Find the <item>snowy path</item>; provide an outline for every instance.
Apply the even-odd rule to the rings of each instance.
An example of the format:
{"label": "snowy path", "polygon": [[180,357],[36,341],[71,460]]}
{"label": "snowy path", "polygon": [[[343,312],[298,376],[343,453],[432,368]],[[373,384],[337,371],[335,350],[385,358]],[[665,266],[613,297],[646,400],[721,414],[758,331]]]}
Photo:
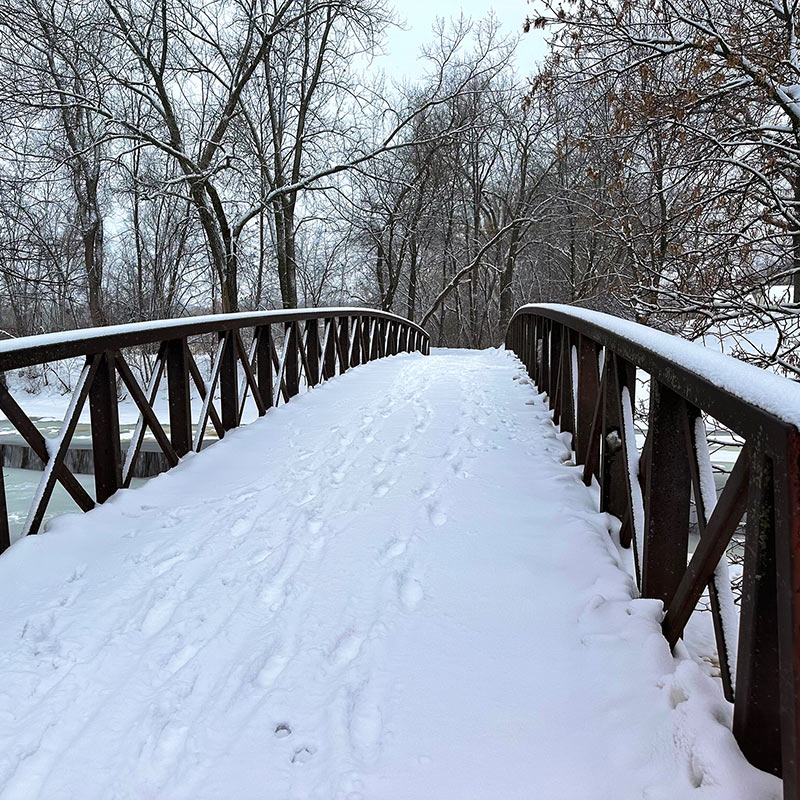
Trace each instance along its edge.
{"label": "snowy path", "polygon": [[21,541],[0,558],[0,799],[81,798],[399,800],[599,800],[707,798],[753,800],[777,797],[778,783],[745,764],[726,726],[730,714],[715,683],[688,657],[673,658],[658,630],[659,605],[631,598],[632,586],[608,531],[615,521],[598,513],[542,403],[514,360],[503,352],[440,351],[431,356],[403,355],[359,367],[231,435],[210,451],[85,515],[60,517],[47,534]]}

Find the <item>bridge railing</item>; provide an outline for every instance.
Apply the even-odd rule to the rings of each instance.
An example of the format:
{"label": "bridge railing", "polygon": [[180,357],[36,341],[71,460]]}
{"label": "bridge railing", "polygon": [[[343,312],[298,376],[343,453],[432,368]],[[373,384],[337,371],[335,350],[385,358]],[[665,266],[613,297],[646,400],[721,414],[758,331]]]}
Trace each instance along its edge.
{"label": "bridge railing", "polygon": [[[0,341],[0,411],[43,463],[43,472],[22,532],[25,536],[39,531],[57,481],[82,510],[89,510],[129,484],[148,428],[171,468],[184,456],[201,448],[209,423],[218,437],[241,424],[248,396],[260,415],[302,391],[360,364],[405,351],[429,352],[429,336],[421,327],[396,315],[364,308],[323,308],[213,315],[80,330]],[[59,434],[47,440],[1,380],[6,371],[75,358],[84,360]],[[64,462],[88,399],[94,470],[95,495],[94,499]],[[124,454],[121,446],[118,391],[123,385],[140,414]],[[147,384],[140,383],[123,351],[149,349],[153,351]],[[10,545],[9,517],[3,475],[0,468],[0,552]],[[212,337],[210,377],[206,382],[190,345]],[[164,376],[168,395],[168,425],[158,418],[154,406]],[[193,420],[190,388],[192,384],[203,403]]]}
{"label": "bridge railing", "polygon": [[[608,315],[568,306],[534,305],[519,309],[509,324],[505,345],[520,357],[539,389],[546,392],[557,425],[572,434],[575,454],[586,484],[598,483],[601,508],[621,520],[620,544],[634,549],[638,585],[642,595],[664,602],[663,633],[674,647],[704,592],[708,591],[725,694],[734,704],[733,731],[746,757],[756,766],[783,777],[785,798],[800,799],[800,505],[800,384],[664,333]],[[707,414],[746,441],[719,497],[715,489],[704,418]],[[741,518],[745,517],[744,560],[740,614],[734,609],[725,553]],[[637,447],[634,418],[637,369],[649,373],[649,412],[644,446]],[[689,560],[690,504],[694,499],[700,538],[694,553]]]}

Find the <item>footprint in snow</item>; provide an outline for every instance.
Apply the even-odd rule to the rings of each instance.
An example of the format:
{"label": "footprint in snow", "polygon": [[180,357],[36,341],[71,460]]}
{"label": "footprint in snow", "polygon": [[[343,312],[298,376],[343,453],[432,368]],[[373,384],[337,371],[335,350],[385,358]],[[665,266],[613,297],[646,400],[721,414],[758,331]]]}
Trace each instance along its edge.
{"label": "footprint in snow", "polygon": [[400,556],[407,550],[407,542],[399,539],[391,539],[384,547],[379,557],[378,562],[379,564],[383,565]]}
{"label": "footprint in snow", "polygon": [[447,515],[437,504],[432,504],[428,506],[428,515],[431,523],[437,527],[443,526],[447,521]]}
{"label": "footprint in snow", "polygon": [[281,723],[276,726],[274,733],[277,738],[285,738],[291,735],[292,731],[291,726],[287,723]]}
{"label": "footprint in snow", "polygon": [[424,593],[421,582],[415,575],[404,575],[402,579],[399,593],[402,604],[406,611],[414,611],[418,606],[424,597]]}
{"label": "footprint in snow", "polygon": [[291,758],[291,763],[296,764],[305,764],[311,759],[316,751],[315,747],[309,745],[296,749]]}

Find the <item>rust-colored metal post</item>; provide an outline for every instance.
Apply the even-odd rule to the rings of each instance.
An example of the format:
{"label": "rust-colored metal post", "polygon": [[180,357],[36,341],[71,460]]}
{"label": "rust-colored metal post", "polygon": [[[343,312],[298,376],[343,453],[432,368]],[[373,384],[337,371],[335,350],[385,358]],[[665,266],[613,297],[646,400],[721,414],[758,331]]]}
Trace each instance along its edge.
{"label": "rust-colored metal post", "polygon": [[176,454],[181,458],[191,451],[192,447],[191,413],[189,383],[189,371],[187,353],[187,343],[185,339],[177,339],[166,342],[166,354],[170,433],[170,440]]}
{"label": "rust-colored metal post", "polygon": [[370,359],[374,360],[380,357],[380,344],[381,328],[378,320],[371,318],[370,323],[371,334],[370,351]]}
{"label": "rust-colored metal post", "polygon": [[299,327],[297,322],[292,322],[287,324],[285,328],[286,344],[286,352],[284,370],[285,381],[288,394],[290,398],[297,395],[299,390]]}
{"label": "rust-colored metal post", "polygon": [[685,418],[687,411],[685,400],[660,382],[651,379],[646,474],[644,497],[645,513],[644,548],[642,555],[642,596],[661,599],[668,609],[686,569],[688,549],[691,490],[691,475],[688,451],[685,440]]}
{"label": "rust-colored metal post", "polygon": [[585,464],[590,442],[591,427],[599,394],[598,347],[597,343],[580,333],[578,344],[578,398],[577,409],[578,417],[576,425],[576,455],[578,464]]}
{"label": "rust-colored metal post", "polygon": [[351,341],[351,349],[350,366],[355,367],[360,365],[361,361],[360,345],[361,339],[361,332],[360,328],[361,324],[361,319],[358,317],[352,317],[353,323]]}
{"label": "rust-colored metal post", "polygon": [[347,316],[340,317],[338,339],[339,365],[339,371],[342,375],[349,367],[349,320]]}
{"label": "rust-colored metal post", "polygon": [[228,331],[219,333],[219,338],[225,341],[222,355],[219,378],[221,411],[221,420],[224,430],[230,430],[238,426],[238,383],[236,345],[233,332]]}
{"label": "rust-colored metal post", "polygon": [[371,318],[363,316],[361,318],[361,350],[363,363],[367,363],[372,359],[371,346]]}
{"label": "rust-colored metal post", "polygon": [[555,425],[560,423],[561,410],[560,387],[561,377],[560,373],[562,364],[561,352],[562,338],[562,325],[551,322],[550,329],[550,362],[551,372],[549,384],[550,384],[550,391],[548,391],[548,398],[550,406],[553,411],[553,417]]}
{"label": "rust-colored metal post", "polygon": [[624,435],[621,408],[621,393],[624,385],[631,389],[628,379],[629,368],[625,361],[608,351],[606,355],[608,373],[605,382],[603,404],[601,475],[601,509],[617,517],[624,522],[620,534],[620,541],[623,547],[630,547],[633,524],[628,518],[628,490],[626,484],[628,477],[628,466],[625,462]]}
{"label": "rust-colored metal post", "polygon": [[560,373],[561,377],[561,384],[559,393],[560,399],[560,424],[561,430],[573,434],[571,447],[575,448],[575,399],[573,383],[573,333],[567,326],[562,326],[561,363]]}
{"label": "rust-colored metal post", "polygon": [[255,330],[256,342],[256,355],[257,381],[264,404],[268,408],[273,406],[274,379],[273,381],[272,342],[271,325],[260,326]]}
{"label": "rust-colored metal post", "polygon": [[0,444],[0,554],[10,546],[10,534],[4,478],[3,467],[3,449]]}
{"label": "rust-colored metal post", "polygon": [[[763,443],[752,443],[746,526],[746,535],[733,725],[733,732],[746,758],[757,767],[774,774],[781,773],[781,700],[779,686],[778,608],[776,575],[775,484],[774,463],[764,452]],[[797,703],[796,696],[785,700]]]}
{"label": "rust-colored metal post", "polygon": [[327,340],[325,343],[325,350],[323,358],[323,377],[327,380],[336,375],[336,353],[337,347],[336,318],[329,318],[325,323],[327,334]]}
{"label": "rust-colored metal post", "polygon": [[781,763],[785,797],[795,800],[800,797],[800,678],[800,432],[793,428],[788,432],[785,450],[775,472],[783,477],[775,481],[775,507],[778,608],[778,627],[781,711]]}
{"label": "rust-colored metal post", "polygon": [[100,356],[96,372],[89,390],[89,395],[92,441],[95,476],[96,497],[97,503],[103,503],[121,487],[122,483],[121,469],[122,465],[119,424],[116,376],[113,353],[107,351]]}
{"label": "rust-colored metal post", "polygon": [[305,324],[306,332],[306,354],[309,373],[307,379],[309,386],[316,386],[320,381],[319,368],[320,351],[319,348],[319,331],[317,319],[307,320]]}
{"label": "rust-colored metal post", "polygon": [[550,342],[550,333],[551,329],[550,320],[543,320],[542,325],[542,360],[540,372],[540,389],[546,393],[550,399],[551,395],[550,378],[551,373],[550,366],[550,355],[551,351]]}

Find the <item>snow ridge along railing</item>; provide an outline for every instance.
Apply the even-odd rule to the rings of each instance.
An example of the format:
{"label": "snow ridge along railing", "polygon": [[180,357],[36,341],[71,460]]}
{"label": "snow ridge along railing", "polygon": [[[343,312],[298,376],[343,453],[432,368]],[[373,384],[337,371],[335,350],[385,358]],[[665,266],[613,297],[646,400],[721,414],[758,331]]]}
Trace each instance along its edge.
{"label": "snow ridge along railing", "polygon": [[[78,330],[0,341],[0,409],[45,466],[23,529],[23,535],[38,533],[57,480],[84,512],[105,501],[120,488],[128,487],[148,427],[170,467],[175,466],[183,456],[201,449],[209,422],[219,438],[241,424],[249,394],[260,416],[300,392],[357,365],[382,357],[415,350],[427,355],[431,346],[427,332],[407,319],[385,312],[362,308],[318,308],[212,315]],[[12,396],[1,377],[6,371],[75,357],[86,358],[58,436],[47,440]],[[88,398],[96,496],[92,498],[64,462]],[[121,446],[118,401],[118,378],[139,410],[139,418],[124,455]],[[189,342],[204,336],[213,338],[210,377],[206,383]],[[141,385],[122,351],[133,347],[151,351],[146,385]],[[9,520],[3,476],[0,468],[0,553],[10,545]],[[167,431],[153,409],[165,371],[168,391],[169,426]],[[196,420],[192,420],[190,381],[203,403]],[[214,402],[219,394],[219,411]]]}
{"label": "snow ridge along railing", "polygon": [[[664,601],[663,633],[674,648],[703,593],[708,589],[725,695],[734,705],[733,732],[744,754],[756,766],[783,777],[785,798],[800,800],[800,512],[800,384],[669,334],[611,316],[565,305],[531,305],[520,308],[510,320],[505,345],[520,357],[539,389],[546,393],[557,424],[572,435],[573,447],[585,484],[599,483],[601,509],[621,520],[620,545],[634,548],[637,582],[642,596]],[[721,494],[717,499],[703,414],[707,414],[746,441]],[[733,604],[725,554],[734,532],[745,514],[744,566],[740,618]],[[635,441],[634,408],[637,369],[650,374],[648,432],[640,452]],[[694,497],[701,540],[689,561],[690,504]]]}

